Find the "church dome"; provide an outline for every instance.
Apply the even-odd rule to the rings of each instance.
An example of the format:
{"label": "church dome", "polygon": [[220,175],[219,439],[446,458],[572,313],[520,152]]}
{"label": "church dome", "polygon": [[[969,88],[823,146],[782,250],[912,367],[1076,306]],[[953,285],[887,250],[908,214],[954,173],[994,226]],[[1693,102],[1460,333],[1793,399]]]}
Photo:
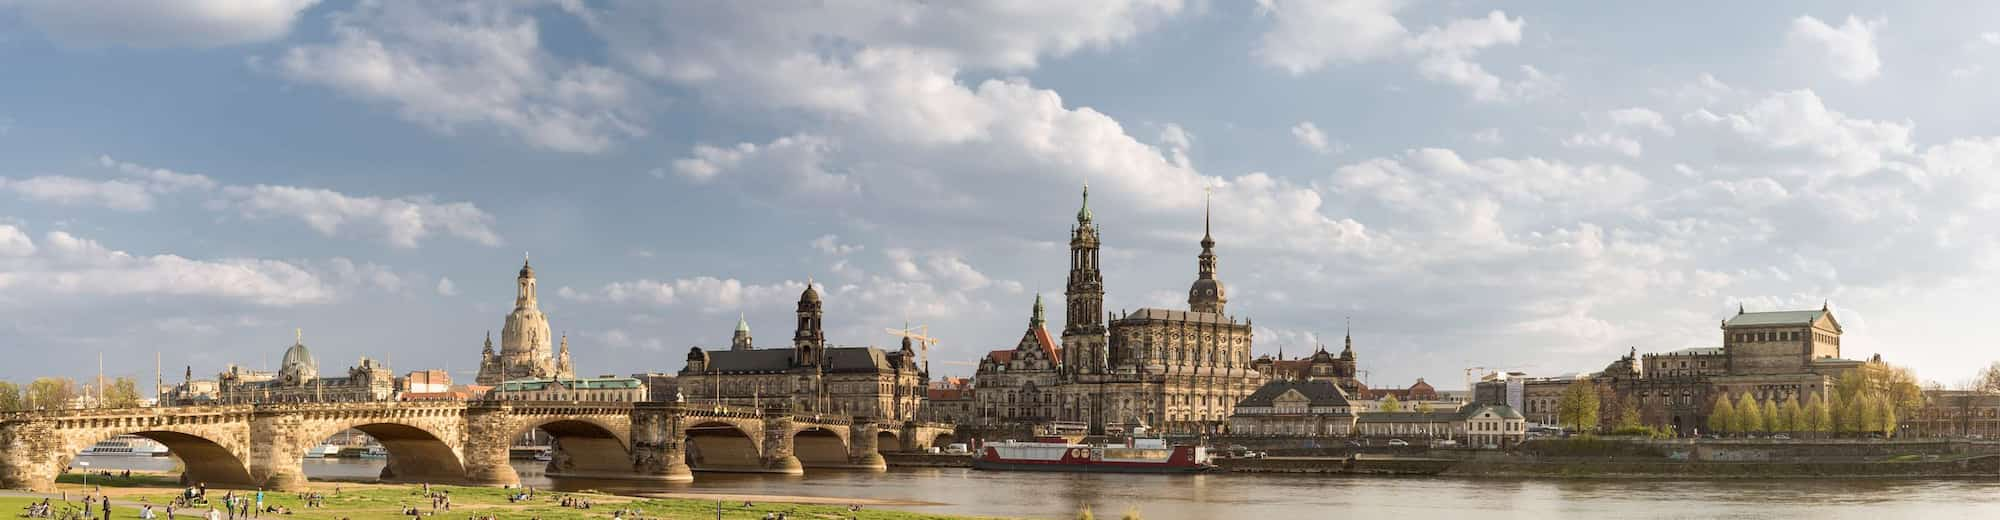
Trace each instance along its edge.
{"label": "church dome", "polygon": [[317,378],[317,365],[308,348],[303,344],[302,340],[289,347],[283,355],[280,367],[280,376],[286,383],[303,383]]}
{"label": "church dome", "polygon": [[524,260],[524,263],[518,274],[518,278],[534,278],[534,270],[528,261]]}
{"label": "church dome", "polygon": [[817,302],[821,301],[820,296],[813,284],[809,281],[806,288],[802,293],[801,298],[801,302]]}
{"label": "church dome", "polygon": [[1209,278],[1202,278],[1195,281],[1190,289],[1189,295],[1191,299],[1198,299],[1214,301],[1226,301],[1226,289],[1224,285],[1219,279]]}

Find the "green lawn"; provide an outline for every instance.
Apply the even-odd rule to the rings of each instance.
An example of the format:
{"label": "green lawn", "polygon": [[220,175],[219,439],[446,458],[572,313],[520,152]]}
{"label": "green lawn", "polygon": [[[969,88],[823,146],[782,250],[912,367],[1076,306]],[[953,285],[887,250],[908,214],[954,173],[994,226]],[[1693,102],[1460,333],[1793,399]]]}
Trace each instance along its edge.
{"label": "green lawn", "polygon": [[[534,499],[514,504],[506,499],[514,490],[481,487],[431,486],[451,495],[454,503],[451,512],[439,511],[435,519],[495,516],[505,519],[606,519],[619,509],[637,509],[641,518],[716,519],[716,502],[691,499],[640,499],[590,493],[559,493],[538,491]],[[265,514],[272,517],[306,519],[407,520],[400,512],[404,506],[414,506],[428,514],[430,503],[418,485],[378,485],[344,484],[339,496],[332,496],[330,483],[314,483],[314,488],[327,495],[324,509],[306,509],[296,493],[268,492],[265,503],[292,509],[292,515]],[[843,506],[772,503],[758,503],[746,509],[740,502],[724,503],[722,519],[760,519],[770,512],[784,513],[787,518],[808,519],[963,520],[969,518],[874,509],[851,512]],[[91,477],[92,484],[101,484],[113,497],[116,518],[138,518],[136,506],[142,503],[165,504],[179,492],[170,478],[135,474],[131,479]],[[17,518],[25,505],[41,500],[24,497],[0,497],[0,518]],[[60,478],[61,487],[72,492],[72,505],[82,506],[76,494],[86,490],[79,475]],[[588,498],[594,506],[587,510],[563,507],[559,504],[560,496]],[[219,502],[225,490],[210,489],[210,499]],[[196,518],[195,511],[183,511],[182,518]],[[131,489],[145,486],[156,490]],[[164,509],[155,509],[164,518]]]}

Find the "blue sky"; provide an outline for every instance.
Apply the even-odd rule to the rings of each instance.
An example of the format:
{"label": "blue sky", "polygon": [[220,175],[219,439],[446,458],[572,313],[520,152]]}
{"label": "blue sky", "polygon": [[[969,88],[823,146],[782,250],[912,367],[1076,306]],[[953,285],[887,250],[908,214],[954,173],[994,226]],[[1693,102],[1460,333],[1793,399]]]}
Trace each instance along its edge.
{"label": "blue sky", "polygon": [[91,374],[100,352],[111,375],[149,376],[156,351],[171,372],[273,364],[298,327],[327,367],[386,357],[400,370],[441,367],[468,377],[485,332],[501,326],[522,252],[532,253],[552,326],[569,334],[581,372],[677,371],[689,345],[723,345],[741,313],[765,346],[788,341],[791,305],[809,277],[825,287],[831,339],[840,344],[892,344],[882,328],[922,322],[944,340],[932,364],[941,375],[967,375],[976,356],[1017,341],[1036,292],[1060,300],[1068,230],[1085,180],[1106,239],[1108,309],[1182,305],[1194,274],[1204,189],[1213,188],[1221,278],[1231,287],[1230,313],[1255,320],[1260,354],[1337,343],[1347,316],[1372,385],[1406,385],[1419,376],[1455,388],[1472,365],[1547,374],[1598,369],[1631,346],[1648,352],[1716,344],[1716,323],[1736,309],[1814,308],[1829,301],[1848,330],[1847,357],[1883,356],[1947,385],[1970,376],[2000,332],[1984,315],[2000,255],[1992,236],[2000,137],[1990,85],[2000,77],[2000,6],[1984,3],[1694,3],[1105,0],[1101,2],[490,2],[470,4],[324,1],[0,2],[0,349],[25,362],[0,366],[0,378]]}

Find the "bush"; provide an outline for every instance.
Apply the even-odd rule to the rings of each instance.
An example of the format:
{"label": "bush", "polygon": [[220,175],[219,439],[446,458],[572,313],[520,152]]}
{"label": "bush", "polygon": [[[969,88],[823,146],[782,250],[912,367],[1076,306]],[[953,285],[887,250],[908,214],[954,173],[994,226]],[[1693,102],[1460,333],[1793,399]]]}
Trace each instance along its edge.
{"label": "bush", "polygon": [[1612,431],[1610,435],[1615,436],[1625,436],[1642,437],[1655,439],[1664,438],[1668,438],[1673,435],[1664,429],[1647,426],[1629,426]]}

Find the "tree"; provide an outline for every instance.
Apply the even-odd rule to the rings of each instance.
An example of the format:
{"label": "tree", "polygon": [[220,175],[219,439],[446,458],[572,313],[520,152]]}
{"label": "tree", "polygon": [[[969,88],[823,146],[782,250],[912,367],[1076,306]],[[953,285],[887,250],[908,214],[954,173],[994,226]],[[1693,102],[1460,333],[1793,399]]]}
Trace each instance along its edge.
{"label": "tree", "polygon": [[1839,432],[1852,434],[1861,432],[1866,430],[1867,404],[1868,399],[1866,395],[1857,392],[1856,395],[1843,396],[1840,401],[1841,405],[1837,421],[1840,427]]}
{"label": "tree", "polygon": [[1426,414],[1434,413],[1434,407],[1429,401],[1419,401],[1415,407],[1415,411]]}
{"label": "tree", "polygon": [[1880,416],[1878,420],[1881,426],[1879,432],[1886,438],[1892,437],[1898,429],[1898,418],[1895,406],[1885,403],[1880,408]]}
{"label": "tree", "polygon": [[1736,429],[1744,434],[1762,431],[1764,422],[1762,415],[1762,409],[1751,393],[1747,392],[1740,394],[1735,407],[1736,414],[1735,418]]}
{"label": "tree", "polygon": [[1086,504],[1077,516],[1077,520],[1095,520],[1091,508]]}
{"label": "tree", "polygon": [[1385,412],[1399,412],[1403,411],[1403,407],[1399,399],[1393,395],[1388,395],[1381,400],[1379,404],[1380,411]]}
{"label": "tree", "polygon": [[74,381],[68,378],[52,377],[44,377],[33,380],[30,384],[26,394],[29,409],[44,410],[54,410],[68,408],[76,396],[76,385]]}
{"label": "tree", "polygon": [[141,400],[135,381],[128,377],[118,377],[112,384],[106,387],[99,401],[99,406],[103,408],[134,408],[140,406]]}
{"label": "tree", "polygon": [[1808,420],[1798,398],[1797,394],[1792,394],[1786,399],[1780,414],[1784,419],[1784,431],[1797,432],[1802,432],[1811,430],[1806,426]]}
{"label": "tree", "polygon": [[1995,361],[1982,370],[1975,379],[1971,389],[1988,393],[2000,393],[2000,361]]}
{"label": "tree", "polygon": [[1883,409],[1886,405],[1886,401],[1876,396],[1864,394],[1856,407],[1859,411],[1860,432],[1877,432],[1883,429],[1881,422]]}
{"label": "tree", "polygon": [[0,412],[11,412],[25,410],[26,406],[19,386],[10,381],[0,380]]}
{"label": "tree", "polygon": [[1622,430],[1633,429],[1643,427],[1637,401],[1633,396],[1627,394],[1619,403],[1618,407],[1616,429]]}
{"label": "tree", "polygon": [[1834,431],[1835,422],[1829,402],[1822,399],[1819,394],[1814,394],[1808,397],[1807,412],[1810,416],[1808,420],[1811,426],[1810,431],[1821,434],[1825,434]]}
{"label": "tree", "polygon": [[1567,387],[1558,402],[1558,418],[1560,423],[1576,432],[1587,432],[1595,429],[1599,422],[1600,406],[1600,399],[1596,385],[1587,379],[1579,378]]}
{"label": "tree", "polygon": [[1731,401],[1726,392],[1717,397],[1710,413],[1708,424],[1711,433],[1735,432],[1735,415]]}
{"label": "tree", "polygon": [[1764,431],[1771,432],[1785,431],[1782,427],[1784,423],[1779,413],[1779,409],[1775,400],[1771,399],[1762,400],[1762,408],[1761,412],[1764,422]]}

